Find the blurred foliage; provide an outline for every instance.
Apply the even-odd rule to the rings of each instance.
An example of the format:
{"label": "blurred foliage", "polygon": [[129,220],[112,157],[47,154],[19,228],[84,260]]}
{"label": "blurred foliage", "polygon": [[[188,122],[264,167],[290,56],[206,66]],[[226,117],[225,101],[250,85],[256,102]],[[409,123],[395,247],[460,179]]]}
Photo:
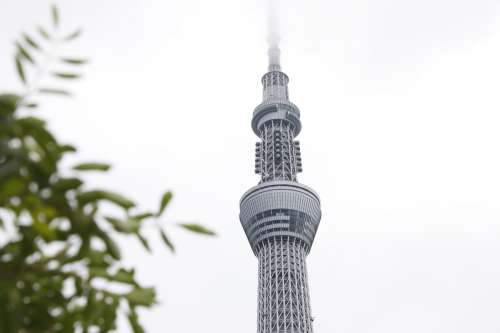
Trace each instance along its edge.
{"label": "blurred foliage", "polygon": [[[156,299],[155,289],[140,286],[135,277],[135,270],[124,267],[121,261],[121,250],[116,238],[122,235],[134,237],[149,251],[151,247],[143,232],[146,227],[157,228],[161,239],[170,250],[174,250],[173,244],[158,221],[171,201],[172,193],[168,192],[162,196],[157,211],[138,211],[134,201],[117,192],[99,189],[88,189],[81,174],[87,172],[107,172],[110,168],[109,164],[92,162],[78,164],[70,170],[62,170],[61,160],[68,154],[77,152],[75,147],[58,142],[42,119],[30,115],[30,109],[38,106],[32,99],[44,94],[71,95],[67,90],[56,87],[45,87],[41,85],[44,75],[63,80],[77,79],[82,74],[72,71],[88,62],[84,58],[60,57],[54,53],[61,45],[76,39],[82,32],[78,30],[65,35],[60,32],[60,16],[57,8],[52,6],[52,28],[38,27],[36,38],[25,33],[16,44],[15,66],[25,91],[20,94],[0,94],[0,333],[34,332],[108,332],[116,329],[118,315],[125,314],[134,333],[144,332],[139,320],[137,308],[154,306]],[[183,229],[211,236],[215,233],[202,226],[194,224],[177,224]],[[66,71],[50,69],[65,65]]]}

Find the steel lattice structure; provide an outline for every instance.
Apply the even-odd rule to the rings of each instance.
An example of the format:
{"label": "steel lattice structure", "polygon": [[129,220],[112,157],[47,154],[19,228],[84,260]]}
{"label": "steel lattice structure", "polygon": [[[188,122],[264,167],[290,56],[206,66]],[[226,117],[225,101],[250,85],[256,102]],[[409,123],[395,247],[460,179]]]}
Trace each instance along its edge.
{"label": "steel lattice structure", "polygon": [[253,114],[252,123],[253,132],[261,139],[256,145],[255,156],[255,172],[260,175],[260,183],[244,194],[240,203],[240,220],[254,253],[259,260],[258,283],[258,310],[257,333],[312,333],[312,320],[307,276],[306,259],[312,245],[321,217],[319,196],[311,189],[297,182],[297,174],[302,171],[302,166],[299,142],[295,140],[301,129],[299,108],[289,101],[288,88],[289,77],[281,69],[279,62],[279,50],[273,47],[270,51],[270,63],[268,72],[262,77],[263,91],[263,102],[257,106]]}

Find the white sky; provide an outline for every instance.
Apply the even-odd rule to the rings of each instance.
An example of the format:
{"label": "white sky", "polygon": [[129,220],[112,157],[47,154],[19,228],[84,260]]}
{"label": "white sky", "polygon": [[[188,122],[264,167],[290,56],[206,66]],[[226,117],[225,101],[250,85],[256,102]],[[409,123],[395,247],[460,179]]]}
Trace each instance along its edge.
{"label": "white sky", "polygon": [[[322,198],[323,218],[308,263],[315,332],[370,333],[500,333],[500,130],[500,2],[496,0],[392,0],[310,1],[287,0],[282,12],[282,57],[284,69],[291,78],[290,97],[302,110],[303,131],[300,136],[305,170],[299,180],[315,189]],[[138,266],[141,282],[157,286],[162,304],[143,316],[149,332],[197,332],[248,333],[256,331],[257,264],[238,221],[240,195],[259,180],[253,173],[254,136],[250,127],[251,112],[261,99],[260,77],[266,69],[265,2],[219,0],[124,1],[60,1],[63,28],[85,27],[85,35],[69,50],[93,60],[85,69],[85,79],[72,86],[76,99],[43,99],[40,113],[50,119],[50,125],[66,142],[77,143],[81,152],[76,160],[103,160],[115,164],[109,176],[90,176],[92,184],[121,189],[147,207],[156,207],[158,198],[165,189],[173,189],[176,195],[166,220],[203,222],[221,234],[215,239],[198,237],[173,228],[170,232],[179,250],[174,257],[156,241],[154,255],[145,254],[134,239],[126,242],[128,262]],[[0,0],[0,90],[16,88],[11,40],[38,23],[49,22],[48,1]]]}

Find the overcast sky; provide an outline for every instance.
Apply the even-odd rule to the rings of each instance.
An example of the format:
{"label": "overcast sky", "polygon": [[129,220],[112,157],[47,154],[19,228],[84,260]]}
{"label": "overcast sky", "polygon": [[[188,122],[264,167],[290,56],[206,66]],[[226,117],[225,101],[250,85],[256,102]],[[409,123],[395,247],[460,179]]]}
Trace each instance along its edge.
{"label": "overcast sky", "polygon": [[[290,99],[300,107],[303,130],[299,137],[305,169],[299,180],[315,189],[322,198],[323,217],[308,263],[315,333],[499,333],[500,329],[500,4],[498,0],[348,0],[285,0],[280,9],[283,69],[290,77]],[[218,231],[219,237],[213,240],[170,229],[179,251],[174,257],[156,241],[154,255],[145,254],[135,240],[126,241],[128,263],[138,266],[140,281],[157,286],[162,304],[143,316],[148,332],[192,332],[251,333],[256,331],[257,265],[238,220],[240,196],[259,180],[253,173],[253,151],[256,138],[250,128],[251,113],[261,98],[260,79],[266,68],[265,1],[203,0],[135,1],[59,0],[63,28],[85,27],[84,36],[68,48],[69,55],[87,56],[93,61],[85,69],[85,79],[71,86],[75,99],[45,98],[39,111],[62,140],[78,144],[81,153],[71,161],[102,160],[115,165],[109,176],[90,176],[89,181],[97,186],[121,189],[147,207],[154,207],[165,188],[176,192],[165,221],[199,221]],[[0,0],[0,90],[16,89],[12,40],[38,23],[49,23],[48,0]]]}

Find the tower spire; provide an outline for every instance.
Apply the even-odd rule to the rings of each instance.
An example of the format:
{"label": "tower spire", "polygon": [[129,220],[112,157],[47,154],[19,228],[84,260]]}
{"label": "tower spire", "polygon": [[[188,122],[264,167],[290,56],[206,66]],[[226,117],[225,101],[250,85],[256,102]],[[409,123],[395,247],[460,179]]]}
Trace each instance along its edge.
{"label": "tower spire", "polygon": [[257,333],[291,332],[300,333],[313,333],[306,265],[306,258],[311,248],[321,217],[320,201],[318,196],[313,190],[298,182],[297,174],[302,171],[302,165],[299,142],[294,139],[301,131],[300,110],[289,100],[288,89],[289,78],[280,68],[280,49],[275,45],[268,50],[269,62],[268,72],[262,77],[263,91],[263,101],[254,110],[252,120],[252,129],[259,139],[256,144],[255,165],[255,172],[260,175],[260,183],[244,194],[240,202],[240,220],[253,251],[259,261],[258,290],[258,310]]}

